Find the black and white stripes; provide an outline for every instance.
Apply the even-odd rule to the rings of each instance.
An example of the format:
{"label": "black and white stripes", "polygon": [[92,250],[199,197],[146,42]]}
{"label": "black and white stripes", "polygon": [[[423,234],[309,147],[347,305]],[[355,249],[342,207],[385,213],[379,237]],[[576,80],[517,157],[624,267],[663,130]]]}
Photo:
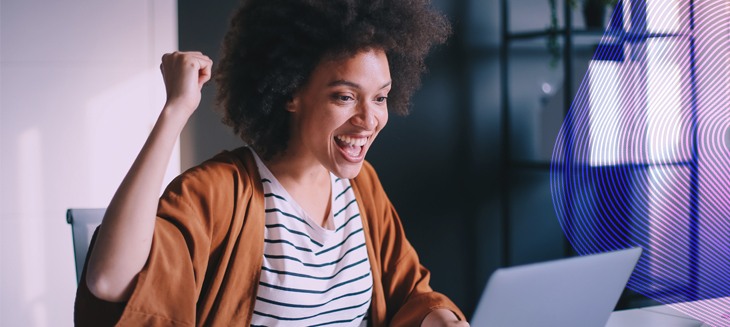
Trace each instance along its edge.
{"label": "black and white stripes", "polygon": [[286,191],[260,160],[256,157],[265,193],[266,220],[263,264],[251,326],[366,326],[373,284],[359,209],[348,179],[339,179],[331,174],[331,206],[330,215],[324,227],[315,224]]}

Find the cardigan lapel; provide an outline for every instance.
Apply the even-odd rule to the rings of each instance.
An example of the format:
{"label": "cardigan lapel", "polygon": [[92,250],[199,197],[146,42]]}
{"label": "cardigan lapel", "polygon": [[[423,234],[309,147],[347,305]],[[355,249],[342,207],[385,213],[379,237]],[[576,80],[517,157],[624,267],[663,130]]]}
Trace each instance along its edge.
{"label": "cardigan lapel", "polygon": [[386,320],[386,307],[383,286],[381,282],[382,278],[382,273],[380,265],[379,253],[375,248],[373,240],[376,236],[370,226],[368,217],[373,204],[369,203],[363,201],[363,193],[361,190],[361,186],[357,179],[350,180],[359,207],[362,221],[363,230],[365,235],[366,245],[372,273],[373,283],[373,292],[370,310],[370,326],[377,327],[384,325]]}

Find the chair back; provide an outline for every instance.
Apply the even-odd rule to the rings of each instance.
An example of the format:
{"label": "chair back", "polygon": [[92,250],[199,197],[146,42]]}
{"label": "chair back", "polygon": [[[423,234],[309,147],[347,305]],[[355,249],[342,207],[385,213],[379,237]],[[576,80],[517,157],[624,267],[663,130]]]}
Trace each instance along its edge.
{"label": "chair back", "polygon": [[106,208],[82,209],[73,208],[67,210],[66,219],[72,228],[72,233],[76,268],[77,284],[80,280],[81,276],[91,239],[97,227],[102,221]]}

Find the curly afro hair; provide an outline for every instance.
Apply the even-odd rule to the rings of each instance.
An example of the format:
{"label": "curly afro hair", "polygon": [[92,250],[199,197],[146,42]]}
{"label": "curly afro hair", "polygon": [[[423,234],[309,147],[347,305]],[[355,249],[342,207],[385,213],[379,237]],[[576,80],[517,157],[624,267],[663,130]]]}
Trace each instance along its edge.
{"label": "curly afro hair", "polygon": [[431,47],[445,42],[451,30],[448,20],[440,13],[432,9],[426,0],[245,0],[233,16],[222,46],[222,57],[216,71],[218,87],[217,101],[223,112],[223,122],[233,128],[234,132],[263,157],[268,159],[286,149],[289,138],[289,112],[285,110],[286,104],[297,90],[305,84],[315,67],[323,60],[345,58],[366,49],[382,49],[388,58],[392,81],[388,102],[389,111],[402,115],[408,114],[411,96],[420,85],[421,74],[425,71],[424,60]]}

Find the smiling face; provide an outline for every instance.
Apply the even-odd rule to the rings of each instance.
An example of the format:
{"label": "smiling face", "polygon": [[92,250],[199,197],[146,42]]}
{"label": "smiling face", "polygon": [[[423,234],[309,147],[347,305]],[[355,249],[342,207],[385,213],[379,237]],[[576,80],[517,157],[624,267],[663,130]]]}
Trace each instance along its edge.
{"label": "smiling face", "polygon": [[376,49],[368,49],[348,58],[322,62],[315,68],[306,84],[295,94],[286,109],[292,113],[290,140],[286,152],[296,159],[299,165],[320,165],[341,178],[354,178],[359,172],[366,154],[380,130],[386,125],[388,118],[387,97],[391,87],[391,79],[388,62],[384,51]]}

